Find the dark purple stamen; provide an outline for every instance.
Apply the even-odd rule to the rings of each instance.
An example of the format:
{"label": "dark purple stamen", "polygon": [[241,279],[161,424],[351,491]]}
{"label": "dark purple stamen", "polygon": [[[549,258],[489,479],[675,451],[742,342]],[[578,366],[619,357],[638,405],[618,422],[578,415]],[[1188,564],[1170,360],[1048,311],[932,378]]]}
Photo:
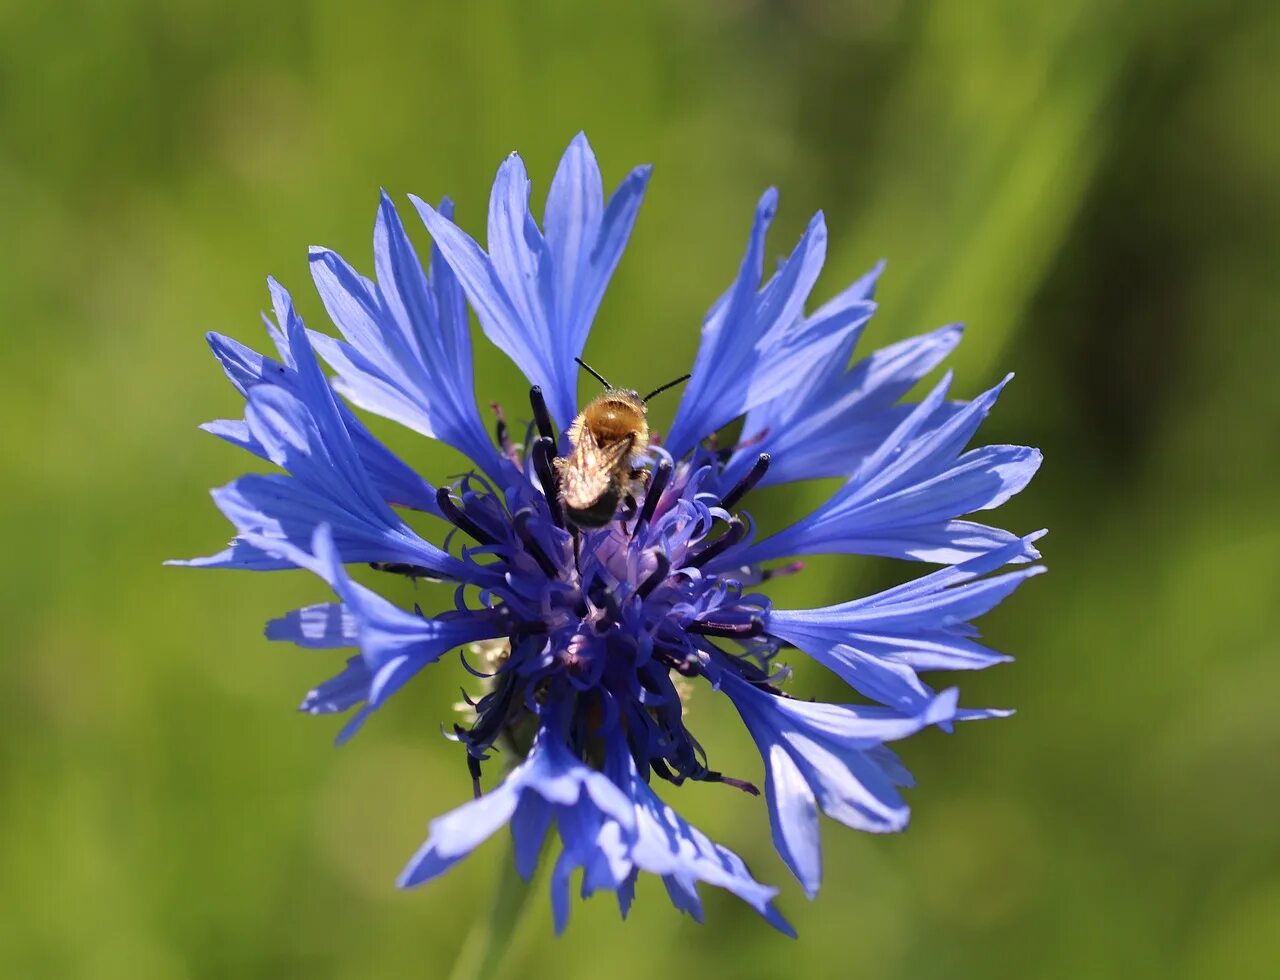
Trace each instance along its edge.
{"label": "dark purple stamen", "polygon": [[437,492],[437,501],[443,515],[448,521],[483,545],[496,544],[496,539],[467,516],[464,511],[455,504],[447,487],[440,487]]}
{"label": "dark purple stamen", "polygon": [[660,462],[653,474],[641,511],[632,532],[632,538],[639,532],[640,528],[651,520],[655,512],[661,497],[669,482],[672,474],[673,466],[670,460],[664,458]]}
{"label": "dark purple stamen", "polygon": [[472,780],[474,797],[478,799],[482,794],[480,782],[481,774],[481,764],[479,759],[472,755],[468,754],[467,759],[468,767]]}
{"label": "dark purple stamen", "polygon": [[751,470],[722,498],[721,507],[730,512],[763,477],[768,469],[771,457],[766,453],[762,453],[758,457]]}
{"label": "dark purple stamen", "polygon": [[640,585],[636,593],[642,600],[646,599],[658,585],[666,579],[670,571],[671,564],[669,558],[664,554],[660,552],[655,555],[657,564],[655,569]]}
{"label": "dark purple stamen", "polygon": [[615,625],[621,618],[621,609],[617,598],[608,581],[602,576],[598,574],[592,577],[586,589],[586,596],[596,608],[604,611],[605,616],[596,623],[597,632],[603,632]]}
{"label": "dark purple stamen", "polygon": [[621,619],[622,615],[621,609],[617,599],[612,590],[607,590],[602,597],[603,602],[599,604],[606,614],[596,625],[596,632],[603,634],[614,628]]}
{"label": "dark purple stamen", "polygon": [[674,670],[684,676],[690,678],[701,677],[701,664],[694,658],[686,658],[679,660],[674,660],[668,665]]}
{"label": "dark purple stamen", "polygon": [[511,672],[499,670],[495,688],[483,697],[476,706],[477,721],[469,731],[455,724],[455,731],[461,741],[468,745],[469,759],[474,759],[473,775],[478,777],[478,767],[486,749],[496,740],[510,717],[512,708],[522,686]]}
{"label": "dark purple stamen", "polygon": [[717,558],[727,550],[742,540],[746,532],[746,524],[741,520],[735,517],[729,522],[728,527],[724,534],[706,548],[687,559],[683,564],[687,567],[701,567]]}
{"label": "dark purple stamen", "polygon": [[719,623],[704,621],[698,621],[691,623],[686,627],[689,632],[697,633],[702,635],[737,638],[746,638],[760,635],[764,630],[763,620],[759,617],[752,617],[749,622],[741,623]]}
{"label": "dark purple stamen", "polygon": [[547,437],[541,437],[533,444],[532,457],[534,468],[546,498],[550,516],[557,527],[564,527],[563,512],[559,501],[557,484],[552,460],[554,456],[554,441]]}
{"label": "dark purple stamen", "polygon": [[659,777],[678,786],[683,780],[683,776],[678,776],[674,773],[671,770],[662,759],[658,758],[650,760],[650,765],[652,769]]}
{"label": "dark purple stamen", "polygon": [[549,579],[557,578],[557,569],[529,530],[528,525],[533,515],[530,510],[525,510],[516,515],[513,524],[516,533],[526,550],[539,566]]}
{"label": "dark purple stamen", "polygon": [[402,575],[414,579],[424,579],[434,581],[443,581],[429,570],[423,567],[407,563],[385,562],[370,562],[369,566],[374,570],[388,573]]}
{"label": "dark purple stamen", "polygon": [[771,682],[777,674],[771,675],[764,670],[742,657],[733,657],[728,659],[728,665],[744,679],[755,687],[781,697],[790,697],[787,693]]}
{"label": "dark purple stamen", "polygon": [[553,441],[555,440],[555,431],[548,411],[543,393],[540,387],[535,385],[530,390],[530,401],[535,423],[540,435]]}

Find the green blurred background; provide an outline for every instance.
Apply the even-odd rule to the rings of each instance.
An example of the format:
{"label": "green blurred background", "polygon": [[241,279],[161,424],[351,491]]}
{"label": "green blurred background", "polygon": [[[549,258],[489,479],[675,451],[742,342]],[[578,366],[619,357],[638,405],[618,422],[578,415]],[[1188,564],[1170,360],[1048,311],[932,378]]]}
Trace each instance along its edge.
{"label": "green blurred background", "polygon": [[[392,882],[433,816],[469,795],[457,749],[437,736],[464,675],[443,664],[338,751],[333,721],[294,714],[301,693],[337,668],[339,655],[270,645],[260,636],[264,619],[326,594],[310,577],[162,569],[163,558],[213,552],[229,534],[205,492],[244,471],[247,459],[194,427],[240,409],[201,339],[213,327],[260,346],[266,273],[289,284],[314,327],[325,323],[306,274],[306,245],[329,244],[368,271],[376,190],[457,198],[461,223],[479,232],[491,174],[507,151],[520,149],[542,195],[563,145],[585,128],[612,185],[636,162],[656,164],[648,199],[587,351],[603,372],[639,386],[661,383],[690,363],[702,312],[733,275],[758,192],[775,183],[783,194],[771,250],[788,250],[813,209],[826,209],[832,250],[818,294],[829,295],[883,256],[889,259],[872,346],[959,319],[970,327],[955,363],[966,396],[1017,370],[985,436],[1043,447],[1047,464],[999,523],[1023,532],[1047,525],[1050,572],[984,621],[986,636],[1018,662],[962,681],[968,703],[1017,706],[1015,719],[918,737],[903,752],[920,779],[910,831],[884,840],[825,825],[827,884],[809,904],[772,853],[763,803],[712,785],[677,791],[680,809],[776,884],[801,941],[778,939],[735,899],[706,889],[708,926],[680,919],[650,881],[626,925],[607,896],[577,907],[566,938],[554,940],[542,895],[513,942],[510,977],[1280,977],[1280,711],[1277,328],[1280,320],[1280,19],[1275,2],[668,2],[623,7],[561,3],[10,1],[0,2],[0,301],[3,305],[3,656],[0,725],[0,976],[20,978],[443,977],[487,902],[503,848],[492,843],[443,880],[404,894]],[[833,601],[919,570],[887,562],[828,560],[777,589],[788,603]],[[725,713],[702,696],[692,711],[721,768],[751,777],[759,762]],[[496,351],[480,348],[478,392],[520,415],[525,394]],[[429,476],[456,471],[457,459],[386,426],[377,429]],[[825,487],[762,496],[772,523],[820,499]],[[830,678],[801,669],[798,688],[838,697]]]}

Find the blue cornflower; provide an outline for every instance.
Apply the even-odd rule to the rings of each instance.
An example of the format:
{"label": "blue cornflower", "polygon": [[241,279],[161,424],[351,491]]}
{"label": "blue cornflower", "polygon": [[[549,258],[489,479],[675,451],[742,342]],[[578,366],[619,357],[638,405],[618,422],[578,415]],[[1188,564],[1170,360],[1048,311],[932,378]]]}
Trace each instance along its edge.
{"label": "blue cornflower", "polygon": [[[958,708],[956,690],[934,691],[920,672],[977,669],[1008,659],[980,644],[970,623],[1038,571],[1034,540],[961,518],[997,506],[1028,483],[1041,461],[1037,450],[1014,446],[967,448],[1005,383],[968,402],[948,399],[949,375],[916,404],[901,399],[959,343],[954,324],[849,362],[872,311],[878,267],[812,313],[805,307],[826,255],[824,217],[815,215],[794,250],[765,281],[765,237],[777,204],[773,190],[761,197],[737,276],[706,316],[692,373],[666,439],[627,437],[579,418],[578,365],[593,319],[628,238],[649,178],[648,168],[634,169],[606,201],[593,151],[580,134],[560,161],[539,227],[529,211],[529,183],[518,155],[504,161],[493,184],[485,249],[452,222],[452,206],[412,199],[434,243],[425,271],[389,198],[381,198],[374,235],[376,280],[367,279],[328,249],[311,250],[312,277],[341,338],[306,330],[286,291],[272,280],[274,359],[213,333],[209,344],[246,402],[244,419],[209,423],[207,429],[276,465],[283,473],[244,476],[213,494],[237,534],[226,551],[184,564],[255,569],[306,568],[328,581],[339,601],[300,609],[268,624],[267,636],[309,647],[359,648],[338,674],[308,693],[301,708],[315,714],[355,711],[339,738],[346,738],[420,670],[461,646],[480,658],[487,688],[455,730],[474,781],[475,798],[431,823],[428,839],[400,877],[406,887],[438,876],[503,827],[510,825],[518,871],[529,877],[553,825],[561,845],[551,878],[557,928],[568,920],[570,878],[581,870],[581,892],[614,891],[625,915],[640,870],[661,876],[675,905],[700,919],[699,881],[731,890],[780,930],[791,931],[742,859],[683,820],[652,788],[653,780],[720,782],[757,794],[752,782],[716,771],[689,728],[684,692],[698,682],[728,697],[760,750],[772,836],[782,857],[811,896],[821,883],[818,811],[850,827],[881,833],[903,829],[909,813],[899,791],[911,778],[887,744],[932,726],[1005,712]],[[801,566],[770,562],[814,553],[856,553],[936,563],[945,567],[882,593],[820,609],[777,610],[757,586]],[[468,310],[531,382],[531,426],[518,444],[500,417],[491,440],[473,392]],[[426,482],[372,436],[347,403],[454,446],[474,461],[474,472],[443,487]],[[742,502],[755,486],[824,477],[845,480],[827,502],[796,524],[758,540]],[[432,615],[399,607],[349,577],[350,563],[456,584],[455,607]],[[818,660],[870,703],[820,704],[789,693],[778,654],[793,647]],[[565,483],[586,460],[608,468],[596,507],[566,507]],[[400,515],[406,509],[428,512],[455,527],[442,545],[425,541]],[[514,755],[514,768],[483,793],[481,764],[500,746]],[[715,434],[741,417],[742,438],[722,448]],[[621,401],[644,416],[637,394],[609,389]]]}

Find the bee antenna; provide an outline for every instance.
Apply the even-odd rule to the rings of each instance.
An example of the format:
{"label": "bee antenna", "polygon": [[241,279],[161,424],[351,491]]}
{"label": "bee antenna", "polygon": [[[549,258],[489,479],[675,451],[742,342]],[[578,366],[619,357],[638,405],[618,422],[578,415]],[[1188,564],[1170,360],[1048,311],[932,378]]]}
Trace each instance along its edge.
{"label": "bee antenna", "polygon": [[601,374],[587,364],[579,357],[573,358],[578,364],[606,387],[612,389],[613,387]]}
{"label": "bee antenna", "polygon": [[645,395],[642,401],[646,402],[658,394],[690,379],[691,374],[686,374],[657,388]]}

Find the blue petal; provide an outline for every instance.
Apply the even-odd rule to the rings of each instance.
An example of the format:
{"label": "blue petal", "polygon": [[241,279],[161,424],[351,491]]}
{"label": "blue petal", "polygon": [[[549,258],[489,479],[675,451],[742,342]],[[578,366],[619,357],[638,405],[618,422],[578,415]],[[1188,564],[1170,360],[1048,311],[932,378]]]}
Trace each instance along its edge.
{"label": "blue petal", "polygon": [[[762,452],[771,454],[772,462],[760,485],[847,475],[855,471],[866,457],[889,436],[911,411],[912,406],[894,404],[922,377],[942,361],[961,338],[961,328],[954,325],[886,347],[844,370],[845,357],[828,362],[836,368],[806,373],[806,383],[748,413],[743,426],[742,448],[732,457],[723,478],[728,485],[737,481]],[[947,416],[939,409],[928,422],[934,426],[942,424]]]}
{"label": "blue petal", "polygon": [[513,769],[496,789],[431,822],[429,838],[400,877],[401,886],[414,885],[439,875],[509,820],[516,843],[518,872],[530,876],[549,823],[555,820],[563,849],[550,876],[553,913],[557,931],[562,931],[570,917],[570,877],[581,868],[583,897],[601,890],[617,892],[624,912],[630,901],[637,869],[663,876],[677,906],[700,916],[696,885],[699,880],[727,889],[749,903],[773,925],[791,936],[795,933],[771,905],[776,889],[757,883],[739,857],[693,828],[656,796],[641,778],[622,740],[609,743],[609,774],[590,768],[570,753],[557,733],[564,705],[548,704],[530,756]]}
{"label": "blue petal", "polygon": [[[1013,446],[988,446],[959,455],[989,410],[1004,382],[955,412],[943,405],[949,375],[916,407],[863,463],[853,477],[812,515],[771,537],[755,543],[733,557],[736,562],[753,563],[784,556],[819,553],[854,553],[939,562],[961,562],[1020,540],[1007,532],[953,519],[998,505],[1025,487],[1040,465],[1041,455],[1038,450]],[[1026,539],[1016,561],[1039,557]],[[941,424],[930,425],[939,409],[947,414]]]}
{"label": "blue petal", "polygon": [[850,633],[848,637],[849,644],[866,655],[884,661],[903,665],[917,672],[951,670],[980,670],[997,664],[1012,661],[1011,657],[997,653],[974,640],[942,630],[922,630],[906,635]]}
{"label": "blue petal", "polygon": [[432,821],[428,839],[410,861],[397,880],[397,884],[403,888],[415,886],[440,875],[508,822],[515,811],[524,788],[515,771],[493,790]]}
{"label": "blue petal", "polygon": [[779,854],[812,899],[820,887],[822,874],[821,843],[817,804],[814,794],[800,768],[783,746],[775,744],[768,747],[765,759],[767,778],[765,787],[767,804],[774,843]]}
{"label": "blue petal", "polygon": [[[280,387],[315,405],[320,397],[328,398],[326,380],[319,369],[287,292],[273,280],[268,280],[280,322],[288,333],[272,330],[284,362],[264,357],[232,339],[216,333],[208,333],[208,342],[235,387],[246,397],[250,389],[263,385]],[[434,488],[389,451],[345,406],[335,403],[341,420],[370,479],[385,501],[439,514]],[[208,431],[263,458],[269,457],[243,422],[222,420],[202,426]],[[301,347],[294,353],[288,337],[301,338]]]}
{"label": "blue petal", "polygon": [[444,215],[419,199],[413,199],[441,254],[456,274],[488,337],[518,365],[530,382],[541,387],[551,414],[563,429],[577,415],[576,386],[578,369],[573,359],[581,354],[592,320],[633,225],[648,177],[648,168],[636,168],[602,208],[599,172],[585,137],[579,136],[569,147],[557,173],[546,208],[547,237],[540,232],[529,211],[529,183],[522,160],[514,153],[499,168],[491,193],[488,227],[488,253]]}
{"label": "blue petal", "polygon": [[372,669],[380,670],[397,658],[408,657],[421,666],[435,661],[446,652],[464,644],[502,636],[505,632],[502,621],[486,612],[461,612],[452,614],[451,618],[429,618],[403,610],[376,593],[348,578],[339,553],[325,527],[316,532],[313,547],[314,555],[327,571],[327,578],[356,622],[357,637],[363,656]]}
{"label": "blue petal", "polygon": [[602,179],[597,162],[586,136],[579,132],[565,152],[549,190],[544,216],[545,238],[553,263],[556,322],[557,361],[568,366],[580,355],[610,279],[620,259],[635,222],[649,178],[650,167],[637,167],[624,179],[605,206],[603,200]]}
{"label": "blue petal", "polygon": [[825,259],[826,231],[822,213],[815,215],[791,256],[764,287],[760,288],[766,232],[776,209],[777,193],[770,189],[759,201],[747,249],[736,280],[729,292],[718,301],[703,323],[702,338],[688,387],[664,445],[678,459],[702,439],[745,412],[775,398],[794,387],[796,375],[812,371],[848,350],[850,340],[871,310],[870,304],[846,304],[828,316],[803,319],[803,306]]}
{"label": "blue petal", "polygon": [[933,689],[921,681],[912,668],[882,655],[882,651],[870,644],[864,645],[849,638],[849,643],[810,641],[802,649],[816,660],[833,671],[860,694],[884,704],[894,706],[907,711],[914,710],[934,696]]}
{"label": "blue petal", "polygon": [[285,639],[310,647],[358,646],[361,651],[340,674],[310,691],[301,708],[309,713],[334,713],[365,702],[366,710],[343,732],[342,739],[350,737],[370,710],[378,708],[416,673],[458,646],[504,635],[505,628],[499,619],[485,612],[452,612],[433,619],[406,611],[348,578],[330,527],[326,524],[315,529],[309,551],[262,535],[246,534],[246,543],[323,577],[340,597],[343,603],[308,607],[268,623],[267,634],[270,639]]}
{"label": "blue petal", "polygon": [[599,890],[617,891],[629,878],[633,867],[628,855],[630,834],[626,834],[618,822],[610,818],[601,810],[583,800],[578,806],[557,808],[558,829],[564,852],[557,867],[558,873],[570,873],[580,867],[583,871],[581,894],[585,899]]}
{"label": "blue petal", "polygon": [[[438,576],[466,580],[484,578],[482,570],[452,557],[419,537],[384,503],[362,470],[349,459],[350,441],[324,437],[307,407],[283,389],[261,387],[250,390],[249,427],[270,458],[294,469],[293,475],[249,475],[213,492],[214,500],[242,537],[253,534],[270,543],[306,549],[317,526],[329,523],[345,562],[401,562],[419,566]],[[178,563],[202,566],[274,569],[294,567],[269,549],[241,544],[214,557]]]}
{"label": "blue petal", "polygon": [[[462,562],[418,537],[391,509],[366,468],[340,406],[312,354],[302,322],[292,311],[286,294],[278,286],[273,290],[285,331],[279,342],[294,364],[275,366],[277,376],[296,371],[287,385],[259,384],[246,388],[245,434],[265,457],[292,475],[247,476],[213,493],[215,501],[242,535],[254,534],[303,552],[309,547],[313,531],[321,524],[331,524],[344,561],[396,561],[417,565],[441,577],[478,581],[488,576],[479,567]],[[174,564],[265,569],[292,567],[275,553],[235,543],[219,555]]]}
{"label": "blue petal", "polygon": [[976,577],[1023,556],[1038,534],[955,567],[942,570],[879,594],[824,608],[792,611],[773,609],[768,613],[768,629],[773,635],[789,641],[832,670],[863,695],[911,711],[933,696],[932,690],[918,679],[917,669],[977,669],[1009,659],[985,648],[970,638],[976,633],[969,621],[990,610],[1027,579],[1045,570],[1039,566],[977,581]]}
{"label": "blue petal", "polygon": [[339,603],[326,603],[305,607],[291,612],[282,617],[269,621],[265,629],[265,635],[269,640],[291,642],[304,647],[321,648],[334,648],[355,646],[357,637],[357,619]]}
{"label": "blue petal", "polygon": [[312,714],[328,714],[344,712],[366,700],[371,679],[368,667],[361,656],[355,656],[348,659],[345,669],[333,678],[323,682],[308,692],[299,709]]}
{"label": "blue petal", "polygon": [[617,820],[617,813],[588,806],[585,798],[574,808],[556,807],[564,850],[553,871],[552,898],[558,931],[568,919],[568,879],[577,868],[583,869],[583,897],[599,890],[617,891],[622,907],[626,907],[637,869],[662,876],[675,905],[701,922],[702,906],[695,887],[699,881],[722,887],[748,902],[774,926],[789,935],[795,934],[771,904],[778,890],[758,883],[738,856],[707,838],[660,799],[641,778],[624,742],[618,740],[610,744],[608,774],[615,784],[625,789],[635,816],[626,824]]}
{"label": "blue petal", "polygon": [[517,871],[526,881],[532,879],[554,812],[552,805],[542,798],[531,794],[516,811],[511,822],[514,857]]}
{"label": "blue petal", "polygon": [[925,703],[916,714],[905,714],[886,708],[805,702],[774,695],[758,689],[731,671],[724,671],[721,688],[730,696],[757,744],[767,769],[766,789],[775,841],[780,854],[811,896],[820,885],[821,865],[815,806],[847,826],[873,832],[895,832],[905,827],[910,812],[894,787],[899,780],[880,766],[882,759],[876,753],[882,742],[906,737],[926,726],[947,722],[956,717],[956,693],[952,689]]}
{"label": "blue petal", "polygon": [[630,792],[636,807],[637,820],[635,839],[630,849],[630,858],[639,869],[663,876],[674,904],[701,921],[701,905],[697,895],[696,882],[700,881],[726,889],[748,903],[780,931],[792,936],[794,932],[772,905],[777,889],[758,883],[738,855],[713,841],[686,821],[669,805],[660,799],[640,777],[629,757],[625,761]]}
{"label": "blue petal", "polygon": [[[875,310],[874,294],[885,265],[882,259],[866,273],[820,307],[811,315],[809,319],[824,319],[840,315],[850,310]],[[838,350],[836,356],[824,364],[817,366],[813,376],[828,381],[846,371],[850,357],[862,333],[865,321],[859,328],[850,332],[845,339],[844,346]],[[773,403],[781,406],[782,399]]]}
{"label": "blue petal", "polygon": [[[493,790],[432,821],[428,839],[398,878],[401,888],[419,884],[442,873],[507,823],[521,806],[542,807],[533,797],[563,807],[576,805],[581,797],[594,800],[594,796],[582,793],[586,785],[607,778],[573,758],[559,741],[560,736],[554,733],[555,708],[551,707],[528,756]],[[630,816],[621,792],[614,787],[615,797],[608,806],[615,816]],[[537,823],[536,814],[517,822]],[[527,857],[521,861],[527,866]]]}
{"label": "blue petal", "polygon": [[230,337],[211,331],[206,336],[207,341],[230,381],[243,397],[250,387],[273,380],[272,375],[285,375],[290,370],[284,365],[267,358]]}
{"label": "blue petal", "polygon": [[[313,338],[322,355],[337,372],[336,388],[355,404],[454,446],[492,475],[498,472],[498,454],[480,418],[474,393],[470,335],[462,293],[448,266],[433,249],[430,275],[425,274],[391,200],[382,193],[374,234],[376,285],[358,274],[334,252],[316,247],[311,250],[312,275],[330,316],[348,343],[317,335]],[[441,209],[451,211],[447,200]]]}

